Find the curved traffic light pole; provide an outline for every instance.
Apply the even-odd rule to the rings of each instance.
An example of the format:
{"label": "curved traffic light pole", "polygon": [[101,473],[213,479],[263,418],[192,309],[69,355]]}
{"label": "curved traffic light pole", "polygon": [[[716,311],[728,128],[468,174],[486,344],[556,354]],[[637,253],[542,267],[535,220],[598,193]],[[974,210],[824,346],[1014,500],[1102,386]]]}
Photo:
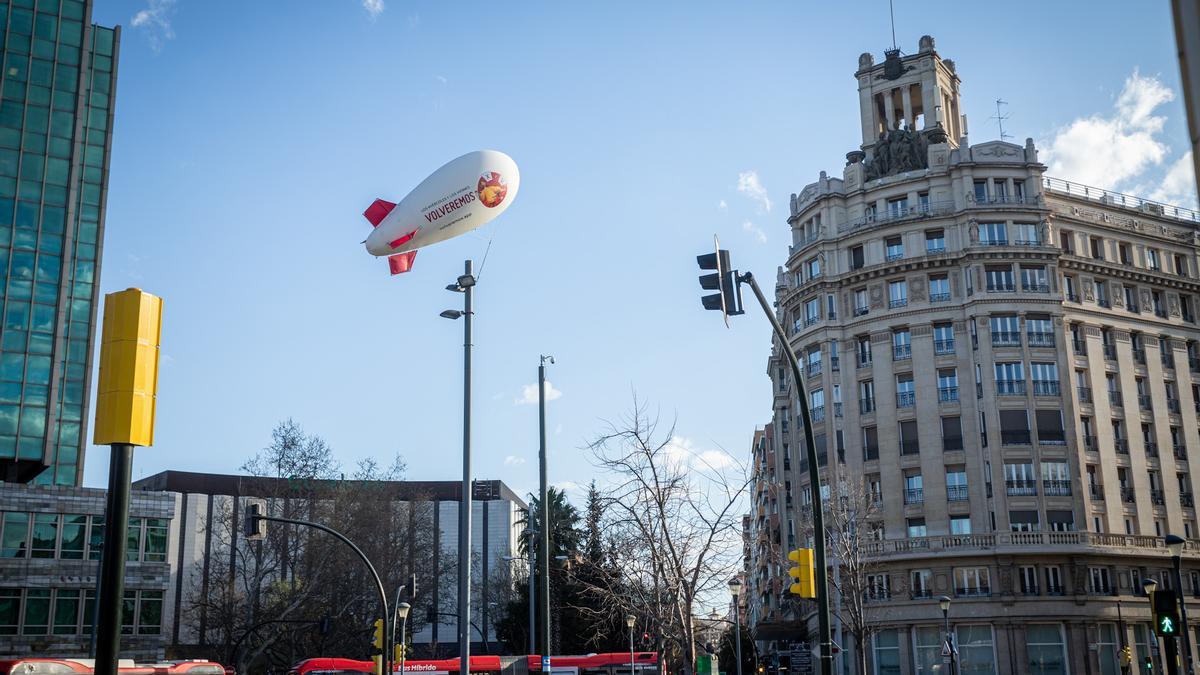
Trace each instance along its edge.
{"label": "curved traffic light pole", "polygon": [[383,675],[392,675],[392,649],[391,628],[394,618],[389,616],[387,596],[381,579],[373,565],[363,551],[349,539],[338,531],[318,523],[295,519],[264,515],[247,516],[259,520],[298,525],[314,528],[332,535],[350,547],[359,557],[369,570],[376,584],[383,613],[384,624],[383,629],[383,653],[380,658],[383,668]]}
{"label": "curved traffic light pole", "polygon": [[806,455],[809,469],[810,487],[813,505],[814,553],[815,580],[818,610],[819,658],[823,675],[833,675],[832,641],[828,589],[828,575],[823,508],[818,461],[807,397],[798,360],[782,327],[751,273],[747,272],[737,278],[736,282],[749,284],[771,324],[791,367],[797,390],[803,424]]}

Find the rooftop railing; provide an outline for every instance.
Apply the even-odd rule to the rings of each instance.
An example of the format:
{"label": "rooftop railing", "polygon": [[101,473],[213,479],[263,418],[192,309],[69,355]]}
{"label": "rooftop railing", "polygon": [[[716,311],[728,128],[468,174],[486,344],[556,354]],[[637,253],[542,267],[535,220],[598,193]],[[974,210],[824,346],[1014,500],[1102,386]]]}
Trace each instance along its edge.
{"label": "rooftop railing", "polygon": [[1200,211],[1167,204],[1134,196],[1050,177],[1043,177],[1042,185],[1044,190],[1085,199],[1103,204],[1118,206],[1168,218],[1195,223],[1200,222]]}

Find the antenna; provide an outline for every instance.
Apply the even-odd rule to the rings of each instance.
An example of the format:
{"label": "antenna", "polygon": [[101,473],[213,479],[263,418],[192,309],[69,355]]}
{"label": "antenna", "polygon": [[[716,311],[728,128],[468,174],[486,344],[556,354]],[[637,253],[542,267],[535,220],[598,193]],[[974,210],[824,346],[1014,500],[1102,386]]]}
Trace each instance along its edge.
{"label": "antenna", "polygon": [[893,50],[897,49],[895,33],[894,6],[894,0],[889,0],[889,10],[891,22],[891,27],[893,46]]}
{"label": "antenna", "polygon": [[1001,141],[1012,137],[1011,135],[1004,132],[1003,125],[1003,121],[1009,119],[1011,115],[1007,114],[1002,114],[1001,107],[1002,105],[1006,106],[1009,104],[1001,99],[996,99],[996,107],[997,111],[996,115],[989,118],[996,120],[999,128]]}

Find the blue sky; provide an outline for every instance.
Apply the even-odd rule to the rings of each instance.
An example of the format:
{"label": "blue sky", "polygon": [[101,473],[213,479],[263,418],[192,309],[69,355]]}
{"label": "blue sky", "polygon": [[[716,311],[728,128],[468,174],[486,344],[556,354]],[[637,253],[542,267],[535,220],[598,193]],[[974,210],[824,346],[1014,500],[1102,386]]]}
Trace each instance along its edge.
{"label": "blue sky", "polygon": [[[502,479],[521,493],[537,486],[537,406],[518,402],[535,379],[539,353],[557,357],[548,379],[561,396],[549,404],[551,481],[585,484],[594,473],[582,445],[629,409],[634,392],[677,426],[680,446],[745,455],[754,427],[770,419],[769,324],[755,312],[736,319],[727,331],[716,313],[701,311],[695,259],[718,233],[739,267],[770,283],[790,241],[786,218],[788,197],[825,170],[837,176],[859,136],[855,71],[859,52],[881,53],[891,43],[887,3],[472,3],[331,0],[296,2],[97,0],[94,21],[123,27],[102,281],[104,293],[136,285],[165,298],[156,446],[137,451],[135,479],[165,469],[229,472],[268,442],[272,426],[288,416],[329,441],[348,471],[359,458],[405,455],[413,479],[459,479],[462,325],[437,316],[462,300],[442,288],[493,242],[476,294],[475,476]],[[940,54],[956,61],[973,143],[996,138],[994,99],[1008,100],[1006,132],[1056,149],[1051,165],[1075,178],[1182,200],[1194,199],[1180,175],[1187,143],[1168,3],[1097,2],[1081,13],[1073,3],[1009,2],[1002,6],[897,0],[896,33],[901,49],[915,51],[920,34],[933,34]],[[412,273],[394,278],[360,246],[370,227],[360,214],[376,196],[396,201],[441,163],[481,147],[505,151],[522,167],[521,194],[502,217],[479,232],[421,251]],[[105,484],[108,453],[90,449],[84,483]]]}

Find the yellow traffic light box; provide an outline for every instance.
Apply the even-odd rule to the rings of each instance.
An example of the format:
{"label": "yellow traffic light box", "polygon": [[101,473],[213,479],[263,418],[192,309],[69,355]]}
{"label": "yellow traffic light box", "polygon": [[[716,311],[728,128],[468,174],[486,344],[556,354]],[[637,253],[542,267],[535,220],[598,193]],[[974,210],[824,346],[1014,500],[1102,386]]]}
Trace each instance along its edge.
{"label": "yellow traffic light box", "polygon": [[385,623],[383,619],[376,619],[374,623],[374,628],[372,641],[372,645],[375,649],[382,650],[384,646]]}
{"label": "yellow traffic light box", "polygon": [[789,552],[788,557],[796,565],[789,569],[789,575],[796,580],[789,588],[790,592],[803,598],[816,599],[816,589],[814,577],[814,549],[801,548]]}
{"label": "yellow traffic light box", "polygon": [[135,288],[106,295],[103,316],[94,441],[98,445],[125,444],[148,447],[153,444],[157,378],[158,373],[162,300],[158,297]]}

